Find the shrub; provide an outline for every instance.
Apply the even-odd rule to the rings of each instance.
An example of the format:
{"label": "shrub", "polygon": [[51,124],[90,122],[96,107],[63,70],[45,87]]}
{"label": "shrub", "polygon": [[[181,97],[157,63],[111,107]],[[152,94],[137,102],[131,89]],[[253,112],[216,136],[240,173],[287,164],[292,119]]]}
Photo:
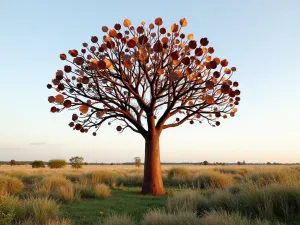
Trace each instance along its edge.
{"label": "shrub", "polygon": [[0,195],[12,194],[21,192],[23,190],[24,186],[24,185],[20,179],[13,177],[0,175]]}
{"label": "shrub", "polygon": [[10,161],[10,165],[13,166],[17,165],[16,160],[11,159],[13,160]]}
{"label": "shrub", "polygon": [[36,160],[31,163],[33,169],[34,168],[44,168],[45,167],[45,163],[43,161],[39,160]]}
{"label": "shrub", "polygon": [[67,164],[68,163],[64,160],[56,159],[52,159],[54,160],[50,160],[48,163],[48,166],[51,168],[62,168],[66,166]]}
{"label": "shrub", "polygon": [[189,212],[179,212],[175,214],[167,213],[165,211],[161,210],[152,210],[150,211],[144,215],[143,220],[141,224],[144,225],[199,225],[200,220],[196,215],[195,213]]}
{"label": "shrub", "polygon": [[96,184],[95,187],[95,196],[98,197],[107,197],[111,196],[111,192],[108,186],[104,184]]}
{"label": "shrub", "polygon": [[71,166],[72,168],[76,168],[77,169],[82,168],[84,159],[83,157],[75,156],[74,158],[73,156],[70,160]]}
{"label": "shrub", "polygon": [[141,166],[141,163],[142,165],[140,157],[136,157],[134,158],[135,164],[138,168]]}
{"label": "shrub", "polygon": [[228,187],[232,185],[233,183],[233,177],[230,175],[212,171],[213,172],[206,172],[202,174],[201,174],[195,178],[194,177],[194,182],[196,183],[199,188],[204,188],[219,189],[223,189]]}
{"label": "shrub", "polygon": [[196,212],[198,203],[200,200],[201,196],[199,192],[192,190],[183,190],[185,191],[176,192],[172,195],[174,196],[169,196],[166,202],[166,208],[167,212],[173,213],[177,213],[181,211],[185,211]]}
{"label": "shrub", "polygon": [[189,176],[189,172],[186,168],[182,167],[175,167],[171,169],[168,172],[168,178],[171,179],[175,177],[185,178],[185,179]]}
{"label": "shrub", "polygon": [[104,219],[103,223],[100,224],[107,225],[133,225],[135,224],[131,217],[127,215],[112,215],[108,216],[108,217]]}

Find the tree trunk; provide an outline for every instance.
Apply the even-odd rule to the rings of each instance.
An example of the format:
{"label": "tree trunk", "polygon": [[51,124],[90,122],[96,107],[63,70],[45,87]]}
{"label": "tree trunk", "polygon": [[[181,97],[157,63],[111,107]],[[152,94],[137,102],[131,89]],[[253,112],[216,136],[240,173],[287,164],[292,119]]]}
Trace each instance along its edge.
{"label": "tree trunk", "polygon": [[161,167],[160,160],[159,139],[159,134],[155,132],[151,132],[145,139],[145,152],[144,173],[144,179],[142,189],[142,194],[151,194],[157,196],[166,194],[165,193],[165,191],[162,179]]}

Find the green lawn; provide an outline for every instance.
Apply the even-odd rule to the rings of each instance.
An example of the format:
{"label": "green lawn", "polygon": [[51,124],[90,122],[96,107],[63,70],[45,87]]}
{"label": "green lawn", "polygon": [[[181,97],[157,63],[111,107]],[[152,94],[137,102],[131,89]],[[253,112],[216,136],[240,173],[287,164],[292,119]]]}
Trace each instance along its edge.
{"label": "green lawn", "polygon": [[[111,197],[103,199],[82,199],[79,203],[74,202],[61,204],[61,216],[72,219],[73,223],[77,225],[81,225],[100,224],[99,221],[108,215],[116,213],[121,214],[125,212],[130,215],[134,218],[136,222],[140,221],[144,213],[151,208],[156,208],[163,207],[167,196],[159,197],[149,196],[145,196],[140,194],[141,188],[123,188],[118,190],[112,190]],[[104,212],[103,216],[98,215],[100,211]]]}

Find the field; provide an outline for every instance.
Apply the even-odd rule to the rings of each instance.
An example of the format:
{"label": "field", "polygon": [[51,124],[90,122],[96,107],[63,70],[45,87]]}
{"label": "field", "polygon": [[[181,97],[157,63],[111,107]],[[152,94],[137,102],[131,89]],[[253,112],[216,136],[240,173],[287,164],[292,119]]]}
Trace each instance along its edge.
{"label": "field", "polygon": [[219,166],[163,165],[163,180],[168,194],[162,197],[146,196],[140,194],[143,175],[143,169],[131,165],[85,166],[81,169],[74,169],[68,166],[62,169],[39,168],[35,170],[29,166],[11,166],[1,165],[0,170],[0,224],[14,224],[33,225],[38,224],[61,225],[94,225],[98,224],[113,225],[183,225],[187,224],[214,225],[277,225],[300,224],[300,167],[294,166],[271,165],[259,166]]}

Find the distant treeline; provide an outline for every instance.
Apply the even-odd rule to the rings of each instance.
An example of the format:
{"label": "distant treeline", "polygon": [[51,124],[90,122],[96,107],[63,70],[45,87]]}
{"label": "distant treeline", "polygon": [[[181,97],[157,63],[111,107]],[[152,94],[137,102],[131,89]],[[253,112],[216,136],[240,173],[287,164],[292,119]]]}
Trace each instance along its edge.
{"label": "distant treeline", "polygon": [[[204,162],[194,162],[196,163],[190,162],[163,162],[160,164],[165,165],[299,165],[299,163],[279,163],[275,162],[257,163],[247,163],[244,161],[240,162],[239,160],[237,163],[214,162],[211,162],[211,163],[207,161],[202,161]],[[107,163],[89,162],[91,163],[86,162],[83,164],[88,165],[135,165],[135,162],[113,163]],[[15,163],[17,163],[14,165],[31,165],[33,161],[17,161],[16,159]],[[11,165],[11,161],[0,161],[0,165]],[[43,162],[47,165],[49,163],[46,161]]]}

